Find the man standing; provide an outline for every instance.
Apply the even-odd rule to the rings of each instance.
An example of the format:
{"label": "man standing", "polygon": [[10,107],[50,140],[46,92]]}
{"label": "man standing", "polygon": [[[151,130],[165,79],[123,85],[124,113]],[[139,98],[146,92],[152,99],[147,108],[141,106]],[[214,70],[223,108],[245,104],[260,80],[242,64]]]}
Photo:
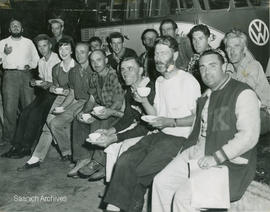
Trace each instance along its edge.
{"label": "man standing", "polygon": [[189,61],[193,54],[192,46],[188,37],[178,35],[178,26],[173,19],[166,19],[162,21],[160,25],[160,33],[162,36],[167,35],[171,36],[171,37],[175,38],[178,44],[178,48],[179,54],[177,59],[176,60],[176,67],[180,69],[185,70],[187,67]]}
{"label": "man standing", "polygon": [[118,206],[118,211],[122,210],[131,212],[138,212],[142,211],[144,200],[144,195],[148,186],[150,186],[155,175],[160,171],[175,157],[190,133],[195,114],[196,106],[196,101],[200,94],[200,88],[198,83],[194,77],[190,74],[178,69],[173,65],[178,52],[178,45],[176,40],[170,36],[162,36],[157,41],[155,48],[155,56],[156,68],[162,75],[155,82],[156,93],[153,106],[146,97],[136,97],[136,101],[141,102],[147,114],[157,116],[149,124],[158,130],[155,133],[145,136],[137,143],[121,155],[116,164],[115,169],[104,200],[108,204],[107,210],[115,210]]}
{"label": "man standing", "polygon": [[255,92],[259,98],[261,102],[261,134],[266,134],[264,133],[270,132],[270,86],[267,80],[266,76],[260,63],[251,56],[247,49],[247,37],[244,33],[239,30],[232,30],[226,34],[224,39],[225,47],[228,56],[230,61],[233,65],[235,69],[234,73],[232,75],[233,78],[240,81],[248,84]]}
{"label": "man standing", "polygon": [[36,80],[31,81],[31,85],[36,87],[40,91],[34,101],[27,106],[22,112],[19,118],[17,127],[15,135],[13,139],[13,146],[8,152],[3,154],[2,157],[20,158],[30,154],[31,152],[31,148],[35,141],[39,138],[41,130],[45,122],[50,109],[57,95],[49,93],[49,88],[52,84],[52,70],[53,66],[60,62],[60,60],[57,55],[57,54],[51,51],[52,46],[50,37],[45,34],[39,34],[35,39],[38,49],[40,53],[43,57],[38,61],[39,76],[41,80],[36,81]]}
{"label": "man standing", "polygon": [[153,185],[152,198],[152,211],[159,212],[170,212],[172,203],[173,202],[173,212],[187,211],[192,212],[201,210],[191,207],[191,198],[192,194],[190,181],[188,178],[189,174],[188,163],[189,160],[197,160],[198,166],[202,169],[206,169],[220,165],[224,165],[228,167],[229,171],[230,200],[235,201],[239,200],[254,177],[256,169],[256,150],[254,147],[258,140],[260,127],[259,106],[256,95],[249,86],[230,78],[225,72],[226,66],[222,55],[213,50],[208,50],[201,55],[200,60],[200,70],[203,81],[209,88],[202,97],[198,99],[197,104],[196,120],[192,131],[186,143],[185,151],[180,154],[164,169],[155,177]]}
{"label": "man standing", "polygon": [[[51,48],[56,52],[58,52],[58,48],[57,43],[58,43],[60,39],[65,38],[71,39],[74,42],[71,36],[70,36],[63,34],[64,28],[64,20],[59,17],[51,19],[48,20],[49,24],[51,24],[51,30],[53,35],[52,39],[52,43],[53,47]],[[74,43],[73,44],[74,46]]]}
{"label": "man standing", "polygon": [[141,36],[141,39],[146,51],[140,55],[140,60],[143,66],[144,73],[142,74],[150,78],[150,79],[153,83],[160,75],[159,72],[157,72],[155,68],[154,53],[154,47],[155,41],[158,36],[158,34],[156,30],[154,29],[148,29],[144,30]]}
{"label": "man standing", "polygon": [[22,36],[23,31],[22,22],[16,19],[11,19],[9,26],[9,31],[11,35],[7,38],[0,41],[0,56],[2,60],[4,72],[3,81],[3,97],[4,121],[3,142],[7,142],[11,143],[16,129],[17,113],[19,106],[19,104],[24,108],[33,101],[34,97],[34,91],[32,87],[30,87],[30,82],[33,78],[30,70],[36,68],[38,63],[39,57],[38,53],[32,41]]}

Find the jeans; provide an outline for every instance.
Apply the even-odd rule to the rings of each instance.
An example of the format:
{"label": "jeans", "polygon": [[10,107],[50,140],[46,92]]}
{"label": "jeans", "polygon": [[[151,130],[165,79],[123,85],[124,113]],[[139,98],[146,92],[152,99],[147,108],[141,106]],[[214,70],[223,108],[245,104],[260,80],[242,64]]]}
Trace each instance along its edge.
{"label": "jeans", "polygon": [[23,109],[33,101],[34,97],[34,89],[30,86],[30,82],[32,79],[32,73],[29,71],[21,71],[17,70],[9,71],[5,70],[3,77],[3,84],[2,88],[3,94],[3,100],[4,122],[3,137],[3,141],[12,143],[12,140],[14,136],[16,128],[17,117],[17,113],[19,109],[19,105]]}
{"label": "jeans", "polygon": [[55,100],[54,101],[46,120],[46,124],[43,127],[41,135],[33,153],[32,156],[38,157],[40,161],[43,161],[45,158],[48,152],[53,139],[51,132],[48,126],[49,126],[49,124],[55,117],[55,115],[51,113],[54,109],[56,107],[62,104],[62,103],[65,99],[65,97],[63,96],[57,96]]}
{"label": "jeans", "polygon": [[150,186],[155,175],[159,172],[176,156],[186,139],[182,137],[178,137],[162,133],[164,132],[159,132],[144,137],[137,143],[121,155],[116,164],[114,172],[105,197],[104,201],[110,204],[112,204],[127,212],[141,212],[144,204],[144,195],[148,186]]}
{"label": "jeans", "polygon": [[66,108],[64,112],[58,115],[49,123],[49,127],[52,133],[53,137],[57,144],[58,144],[63,156],[67,155],[71,155],[71,125],[73,120],[82,109],[85,103],[85,100],[77,100],[79,101],[74,100],[74,102]]}

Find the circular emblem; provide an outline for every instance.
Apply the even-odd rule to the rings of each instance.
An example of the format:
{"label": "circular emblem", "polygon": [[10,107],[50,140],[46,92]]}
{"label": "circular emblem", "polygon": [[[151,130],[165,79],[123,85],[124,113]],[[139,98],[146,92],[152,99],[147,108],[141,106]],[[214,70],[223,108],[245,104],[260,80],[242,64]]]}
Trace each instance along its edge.
{"label": "circular emblem", "polygon": [[258,19],[254,19],[254,20],[250,22],[248,32],[249,30],[249,36],[253,43],[254,43],[259,46],[263,46],[264,45],[268,42],[269,38],[269,31],[267,26],[262,20]]}

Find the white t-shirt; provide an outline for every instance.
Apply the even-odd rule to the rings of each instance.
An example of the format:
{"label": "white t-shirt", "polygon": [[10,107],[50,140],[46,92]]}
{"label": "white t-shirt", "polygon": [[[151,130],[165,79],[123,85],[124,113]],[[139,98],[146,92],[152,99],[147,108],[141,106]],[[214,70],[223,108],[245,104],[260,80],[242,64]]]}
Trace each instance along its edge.
{"label": "white t-shirt", "polygon": [[61,61],[56,53],[52,52],[47,62],[43,56],[39,61],[38,65],[39,75],[40,78],[48,82],[52,82],[52,68]]}
{"label": "white t-shirt", "polygon": [[[20,40],[15,40],[11,38],[11,36],[7,38],[0,41],[0,57],[2,57],[3,68],[6,69],[15,69],[24,70],[25,65],[29,65],[31,69],[32,69],[36,68],[39,60],[40,59],[37,51],[35,46],[31,40],[22,36]],[[7,46],[12,48],[12,52],[8,55],[4,54],[4,49],[6,44],[7,44]]]}
{"label": "white t-shirt", "polygon": [[[189,116],[196,110],[196,102],[197,98],[201,96],[200,90],[200,86],[196,79],[190,74],[182,70],[178,70],[172,78],[166,79],[161,75],[156,81],[155,88],[156,86],[156,93],[154,101],[154,106],[157,112],[157,116],[172,118],[181,118]],[[176,136],[183,137],[187,138],[189,136],[192,126],[188,127],[168,127],[161,130],[165,133]]]}

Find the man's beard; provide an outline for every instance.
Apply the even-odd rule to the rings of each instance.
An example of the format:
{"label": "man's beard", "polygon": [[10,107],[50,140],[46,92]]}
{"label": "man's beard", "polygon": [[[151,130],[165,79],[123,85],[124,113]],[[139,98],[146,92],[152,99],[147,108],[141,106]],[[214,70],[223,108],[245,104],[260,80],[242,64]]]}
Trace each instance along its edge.
{"label": "man's beard", "polygon": [[11,31],[11,36],[15,38],[18,38],[22,36],[22,32],[16,33],[12,33]]}

